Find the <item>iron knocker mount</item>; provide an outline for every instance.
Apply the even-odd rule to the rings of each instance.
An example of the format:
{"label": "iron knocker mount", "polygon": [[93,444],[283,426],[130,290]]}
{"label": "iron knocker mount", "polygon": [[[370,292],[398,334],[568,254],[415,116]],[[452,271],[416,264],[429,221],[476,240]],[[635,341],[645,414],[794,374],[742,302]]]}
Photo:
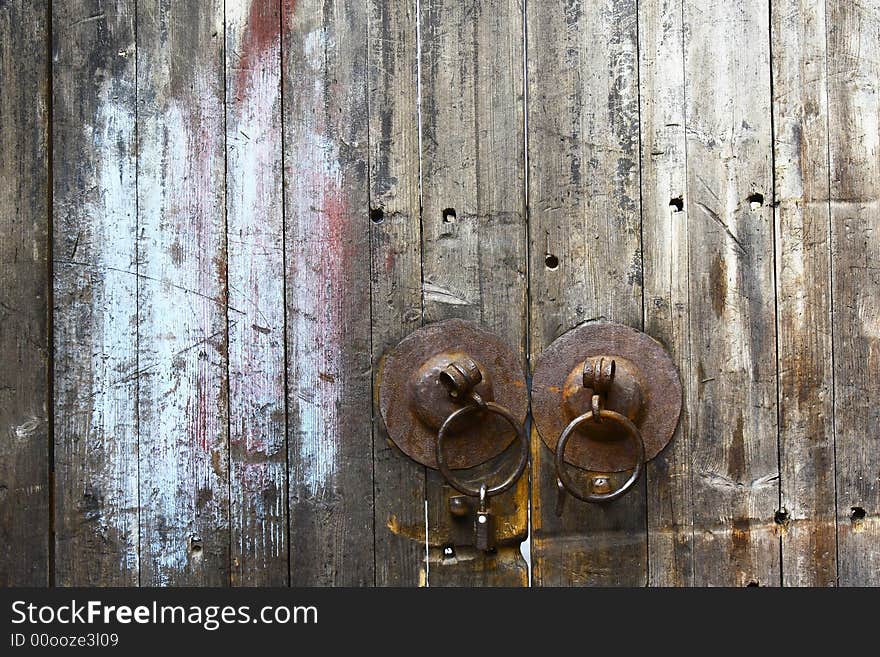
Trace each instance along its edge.
{"label": "iron knocker mount", "polygon": [[[528,409],[528,395],[519,355],[495,335],[476,324],[460,320],[450,320],[423,327],[403,340],[382,361],[379,376],[379,405],[390,439],[410,458],[430,468],[438,469],[451,487],[466,496],[477,498],[479,505],[474,517],[476,548],[486,551],[492,550],[492,520],[489,499],[510,489],[522,475],[528,465],[529,443],[524,424]],[[517,459],[513,468],[503,462],[476,482],[468,481],[455,472],[499,460],[515,440],[517,444]],[[457,517],[468,510],[456,498],[450,498],[450,512]],[[499,478],[499,471],[508,472],[507,476]]]}
{"label": "iron knocker mount", "polygon": [[[536,366],[532,386],[532,412],[536,427],[545,445],[554,451],[558,491],[557,515],[562,515],[567,494],[588,503],[605,503],[620,498],[634,487],[644,471],[646,461],[656,456],[668,443],[676,428],[681,408],[681,387],[673,361],[660,344],[645,334],[625,326],[606,323],[594,323],[579,326],[560,337],[541,355]],[[630,472],[624,480],[621,472]]]}

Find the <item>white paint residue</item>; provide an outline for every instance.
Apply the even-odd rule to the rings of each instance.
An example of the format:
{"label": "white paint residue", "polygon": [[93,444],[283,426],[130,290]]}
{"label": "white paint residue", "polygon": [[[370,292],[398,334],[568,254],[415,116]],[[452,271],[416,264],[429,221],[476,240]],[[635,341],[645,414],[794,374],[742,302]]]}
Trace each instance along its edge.
{"label": "white paint residue", "polygon": [[[152,559],[152,584],[165,585],[172,583],[171,578],[192,568],[190,540],[199,527],[223,524],[225,517],[214,514],[222,505],[219,496],[225,488],[225,475],[214,472],[213,458],[225,469],[226,453],[218,442],[225,437],[225,416],[220,411],[221,379],[225,363],[213,344],[225,330],[225,311],[218,304],[220,281],[214,258],[219,252],[222,237],[223,200],[217,186],[217,173],[222,167],[223,121],[221,103],[214,85],[198,72],[186,98],[169,98],[164,112],[145,112],[140,124],[139,176],[141,337],[140,341],[141,483],[142,523],[151,542],[142,549]],[[215,494],[216,502],[196,508],[200,490]]]}
{"label": "white paint residue", "polygon": [[92,472],[92,479],[82,484],[101,498],[100,515],[91,525],[102,537],[112,541],[121,559],[120,570],[128,575],[137,574],[139,533],[137,507],[138,491],[136,435],[135,382],[132,376],[136,363],[136,298],[135,253],[136,219],[135,172],[135,106],[128,101],[134,97],[131,81],[124,77],[107,77],[98,91],[98,104],[93,125],[83,126],[84,137],[93,147],[96,174],[94,192],[89,194],[82,210],[88,240],[95,266],[91,336],[91,391],[89,403],[92,409],[90,434],[101,439],[100,447],[102,470]]}
{"label": "white paint residue", "polygon": [[[296,294],[291,337],[294,343],[295,415],[299,420],[299,472],[303,482],[293,482],[305,487],[311,496],[317,497],[330,492],[337,465],[337,454],[340,441],[339,413],[342,367],[342,311],[346,302],[346,290],[342,289],[341,273],[347,265],[343,260],[339,235],[342,208],[339,197],[342,180],[337,145],[320,132],[320,126],[310,122],[292,139],[297,149],[291,156],[292,167],[288,179],[292,189],[290,214],[300,223],[295,229],[299,243],[293,246],[295,279],[289,283]],[[322,70],[326,36],[321,28],[308,33],[304,41],[305,62],[314,70],[311,105],[322,108],[324,95]]]}

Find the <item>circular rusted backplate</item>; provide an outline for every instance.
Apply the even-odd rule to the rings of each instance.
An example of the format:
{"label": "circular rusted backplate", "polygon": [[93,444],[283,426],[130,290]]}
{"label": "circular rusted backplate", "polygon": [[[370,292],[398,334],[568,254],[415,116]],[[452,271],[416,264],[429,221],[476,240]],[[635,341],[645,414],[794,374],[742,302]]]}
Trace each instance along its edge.
{"label": "circular rusted backplate", "polygon": [[[484,379],[475,389],[483,399],[506,407],[520,423],[524,422],[528,411],[528,395],[520,357],[518,353],[492,333],[472,322],[454,319],[427,325],[409,335],[384,357],[380,367],[378,382],[379,405],[389,437],[409,457],[430,468],[437,468],[435,449],[437,434],[443,420],[463,405],[451,398],[439,378],[440,371],[457,357],[468,356],[478,364]],[[454,427],[444,445],[444,452],[452,469],[469,468],[486,462],[504,451],[517,435],[504,419],[490,413],[471,413],[458,426]]]}
{"label": "circular rusted backplate", "polygon": [[[615,378],[608,394],[606,407],[627,416],[636,423],[642,433],[646,460],[655,457],[669,442],[677,426],[682,404],[681,384],[673,362],[662,346],[648,335],[623,325],[604,323],[592,323],[579,326],[565,333],[544,350],[537,361],[532,382],[532,410],[533,420],[544,443],[554,452],[560,435],[571,420],[590,409],[591,391],[584,389],[578,376],[587,357],[609,356],[618,360]],[[566,462],[582,469],[603,472],[617,472],[633,468],[638,456],[632,442],[610,433],[610,428],[599,425],[579,429],[566,450]]]}

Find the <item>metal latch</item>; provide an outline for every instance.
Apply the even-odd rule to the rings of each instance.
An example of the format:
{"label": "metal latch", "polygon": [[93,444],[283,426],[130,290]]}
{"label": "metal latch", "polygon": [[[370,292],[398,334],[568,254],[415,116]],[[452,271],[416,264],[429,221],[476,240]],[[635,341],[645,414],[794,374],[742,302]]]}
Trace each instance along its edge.
{"label": "metal latch", "polygon": [[[439,470],[449,485],[466,496],[476,498],[479,504],[474,516],[475,547],[489,552],[493,547],[492,516],[489,499],[511,488],[526,470],[529,454],[529,443],[524,424],[528,409],[528,395],[519,355],[495,335],[476,324],[460,320],[448,320],[421,328],[403,340],[382,361],[379,376],[379,405],[390,439],[409,457],[425,466]],[[488,481],[497,471],[474,483],[456,472],[487,463],[505,452],[515,441],[518,447],[515,468],[497,484]],[[450,513],[461,518],[471,513],[469,507],[456,495],[450,498]]]}
{"label": "metal latch", "polygon": [[[681,385],[673,362],[662,346],[644,333],[625,326],[607,323],[583,324],[562,335],[542,353],[535,368],[532,385],[532,413],[535,425],[545,445],[554,452],[558,492],[557,515],[562,515],[567,494],[591,503],[610,502],[626,494],[640,478],[646,462],[656,456],[672,438],[680,415],[682,400]],[[630,473],[623,480],[622,472]]]}

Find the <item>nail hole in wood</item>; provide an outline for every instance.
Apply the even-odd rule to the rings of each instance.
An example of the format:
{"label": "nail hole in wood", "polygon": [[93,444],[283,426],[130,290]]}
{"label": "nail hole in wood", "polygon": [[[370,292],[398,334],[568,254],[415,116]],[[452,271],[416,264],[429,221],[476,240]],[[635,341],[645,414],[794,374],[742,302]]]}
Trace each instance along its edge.
{"label": "nail hole in wood", "polygon": [[370,209],[370,218],[373,223],[378,224],[382,223],[384,220],[384,211],[382,207],[378,207]]}
{"label": "nail hole in wood", "polygon": [[854,522],[858,522],[864,520],[866,516],[866,512],[864,508],[856,506],[851,508],[850,520]]}
{"label": "nail hole in wood", "polygon": [[559,259],[555,255],[551,254],[547,254],[544,262],[545,266],[548,270],[553,271],[557,270],[559,266]]}
{"label": "nail hole in wood", "polygon": [[758,209],[762,207],[764,203],[764,196],[761,194],[756,192],[749,195],[747,199],[749,203],[752,210]]}
{"label": "nail hole in wood", "polygon": [[192,537],[190,540],[190,547],[191,551],[194,556],[200,556],[202,552],[202,539],[199,537]]}
{"label": "nail hole in wood", "polygon": [[789,523],[790,518],[789,513],[787,509],[783,507],[775,512],[774,519],[775,524],[783,526]]}
{"label": "nail hole in wood", "polygon": [[447,208],[442,211],[442,217],[444,223],[454,223],[457,217],[456,212],[454,208]]}
{"label": "nail hole in wood", "polygon": [[683,196],[677,196],[679,197],[672,198],[669,203],[670,207],[673,208],[673,212],[682,212],[684,208]]}

